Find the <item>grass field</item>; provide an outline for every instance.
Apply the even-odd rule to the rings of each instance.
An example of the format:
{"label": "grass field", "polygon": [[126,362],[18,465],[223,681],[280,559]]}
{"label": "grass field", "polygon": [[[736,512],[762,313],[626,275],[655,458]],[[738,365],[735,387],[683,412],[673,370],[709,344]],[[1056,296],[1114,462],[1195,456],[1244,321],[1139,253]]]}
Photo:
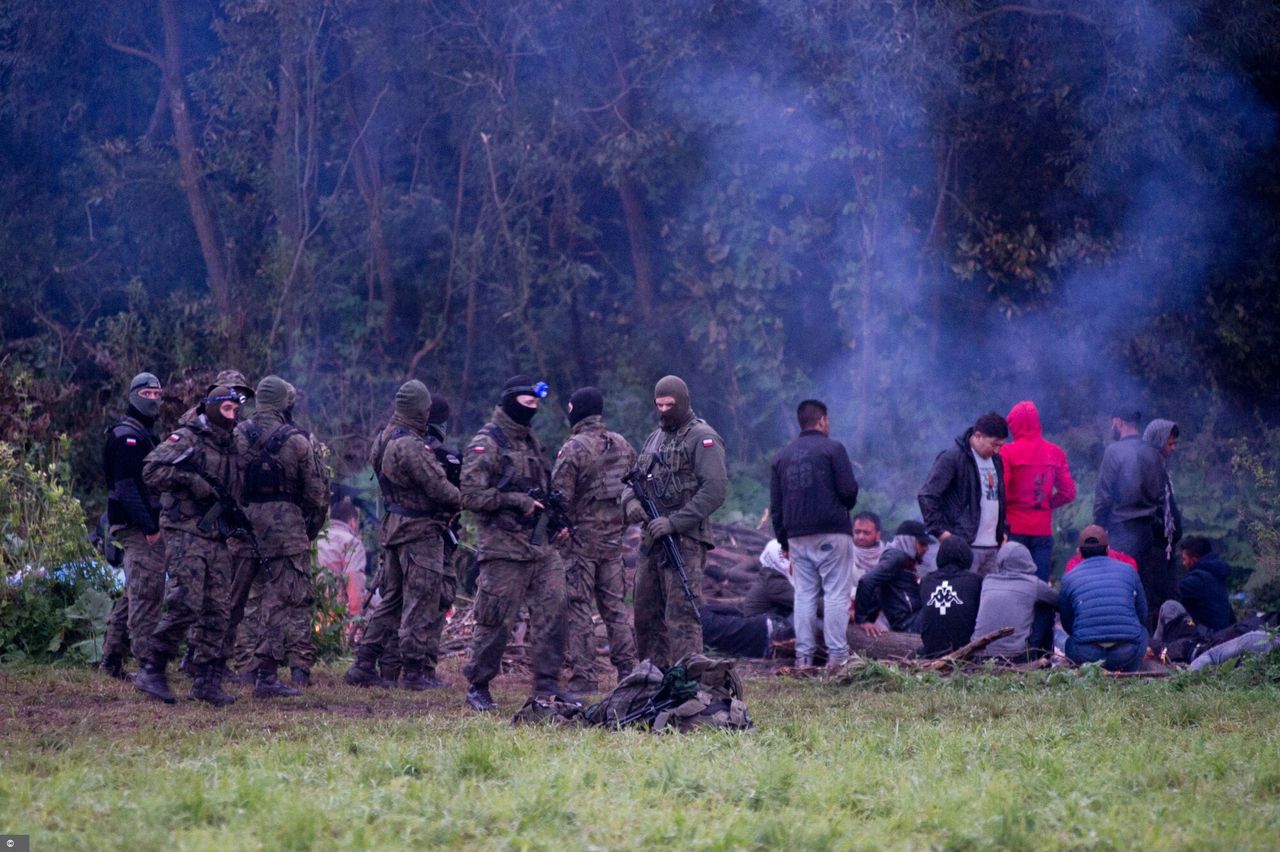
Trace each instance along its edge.
{"label": "grass field", "polygon": [[186,701],[167,708],[90,672],[61,669],[0,670],[0,832],[31,834],[33,849],[265,849],[462,847],[536,849],[621,848],[1108,848],[1271,849],[1280,841],[1280,691],[1269,677],[1184,677],[1161,681],[1118,681],[1095,673],[923,680],[872,670],[850,683],[751,677],[746,697],[759,729],[749,733],[709,732],[679,735],[508,726],[523,694],[518,682],[495,683],[502,715],[478,717],[461,710],[461,688],[422,694],[348,688],[336,668],[322,672],[302,699],[262,703],[247,696],[222,712]]}

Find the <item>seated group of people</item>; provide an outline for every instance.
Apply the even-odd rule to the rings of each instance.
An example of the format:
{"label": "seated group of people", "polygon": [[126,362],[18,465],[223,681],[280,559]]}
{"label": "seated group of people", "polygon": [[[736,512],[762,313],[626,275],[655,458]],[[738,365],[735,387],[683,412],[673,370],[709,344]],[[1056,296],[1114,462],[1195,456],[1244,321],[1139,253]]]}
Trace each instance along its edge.
{"label": "seated group of people", "polygon": [[[1078,550],[1067,564],[1059,590],[1038,577],[1031,553],[1023,544],[1007,541],[998,550],[993,571],[983,577],[974,571],[971,546],[955,535],[936,543],[919,520],[900,523],[888,544],[875,543],[880,553],[872,570],[859,570],[851,612],[855,628],[875,637],[888,630],[921,634],[920,656],[936,658],[1007,626],[1014,630],[980,649],[973,658],[1025,662],[1051,653],[1056,643],[1074,663],[1100,662],[1109,671],[1138,671],[1150,647],[1165,662],[1188,662],[1211,647],[1241,637],[1251,651],[1258,643],[1254,634],[1235,628],[1236,618],[1228,598],[1229,567],[1203,538],[1186,538],[1179,547],[1186,574],[1177,587],[1179,597],[1163,606],[1153,640],[1150,628],[1157,616],[1149,611],[1134,559],[1109,547],[1106,530],[1089,525],[1080,535]],[[786,558],[775,540],[761,553],[761,571],[739,606],[708,604],[701,609],[706,643],[720,652],[749,657],[769,657],[774,642],[792,637],[793,586]],[[1055,632],[1055,615],[1062,624]]]}

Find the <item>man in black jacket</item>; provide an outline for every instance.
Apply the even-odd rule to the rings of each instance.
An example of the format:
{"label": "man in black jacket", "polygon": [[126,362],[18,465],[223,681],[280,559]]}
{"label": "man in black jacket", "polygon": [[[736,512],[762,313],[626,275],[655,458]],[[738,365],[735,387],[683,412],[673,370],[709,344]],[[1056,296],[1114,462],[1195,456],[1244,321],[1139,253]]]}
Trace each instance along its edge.
{"label": "man in black jacket", "polygon": [[1229,600],[1228,581],[1231,573],[1230,566],[1215,553],[1209,540],[1194,535],[1182,541],[1180,546],[1181,562],[1188,573],[1177,585],[1178,596],[1192,619],[1211,630],[1223,630],[1237,621]]}
{"label": "man in black jacket", "polygon": [[980,602],[983,579],[970,570],[973,558],[969,545],[959,536],[951,536],[938,547],[937,570],[926,577],[920,584],[920,597],[923,603],[921,626],[922,644],[921,657],[939,657],[952,652],[969,642],[974,631]]}
{"label": "man in black jacket", "polygon": [[996,551],[1006,535],[1006,501],[1003,468],[998,452],[1009,434],[1005,419],[993,411],[983,415],[950,447],[939,454],[917,498],[928,532],[942,541],[954,534],[963,538],[973,550],[973,569],[983,576],[994,569]]}
{"label": "man in black jacket", "polygon": [[139,661],[147,657],[147,644],[160,616],[165,584],[165,553],[160,531],[158,499],[142,481],[143,460],[159,441],[152,430],[160,412],[162,389],[159,380],[152,373],[140,373],[130,383],[127,413],[108,429],[104,452],[104,472],[108,490],[108,519],[112,538],[119,543],[124,552],[125,592],[116,602],[109,617],[103,648],[102,671],[118,678],[124,678],[123,659],[129,649]]}
{"label": "man in black jacket", "polygon": [[921,605],[918,571],[920,561],[928,551],[932,540],[923,523],[917,520],[909,520],[901,523],[875,569],[863,576],[857,587],[854,616],[856,626],[869,636],[880,636],[883,632],[875,623],[882,612],[894,632],[919,633],[921,625]]}
{"label": "man in black jacket", "polygon": [[858,487],[847,452],[841,444],[829,438],[828,408],[819,400],[805,400],[798,405],[797,416],[802,433],[779,453],[772,466],[771,487],[771,513],[776,538],[790,557],[796,590],[794,619],[797,666],[810,665],[816,645],[815,632],[817,594],[821,591],[824,601],[823,625],[829,665],[837,668],[848,661],[847,633],[853,557],[852,525],[849,513],[856,503]]}

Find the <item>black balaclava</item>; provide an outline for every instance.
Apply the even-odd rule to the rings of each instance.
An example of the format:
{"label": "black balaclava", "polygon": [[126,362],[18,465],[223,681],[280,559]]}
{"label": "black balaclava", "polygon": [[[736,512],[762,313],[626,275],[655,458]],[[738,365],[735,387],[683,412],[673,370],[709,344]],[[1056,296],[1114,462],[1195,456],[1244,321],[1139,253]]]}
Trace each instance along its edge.
{"label": "black balaclava", "polygon": [[147,372],[143,372],[136,375],[131,381],[128,396],[129,404],[140,417],[149,425],[157,419],[160,413],[161,399],[146,399],[140,395],[140,391],[146,389],[161,389],[161,384],[155,375]]}
{"label": "black balaclava", "polygon": [[504,385],[500,405],[505,414],[519,425],[528,427],[538,410],[521,404],[516,399],[521,395],[533,395],[533,380],[526,375],[518,375],[509,379]]}
{"label": "black balaclava", "polygon": [[226,418],[221,414],[220,407],[223,402],[232,401],[239,403],[242,398],[242,394],[223,385],[216,385],[209,392],[203,402],[203,412],[209,423],[222,430],[229,431],[235,427],[236,420]]}
{"label": "black balaclava", "polygon": [[671,397],[675,400],[674,406],[666,412],[659,414],[660,426],[666,431],[674,431],[687,422],[692,415],[688,388],[685,382],[677,376],[669,375],[659,380],[655,387],[654,398]]}
{"label": "black balaclava", "polygon": [[448,422],[451,414],[451,408],[447,398],[433,393],[427,424],[428,432],[433,435],[443,443],[446,438]]}
{"label": "black balaclava", "polygon": [[571,427],[588,417],[603,414],[603,395],[597,388],[588,386],[575,391],[569,399],[568,408],[568,417]]}

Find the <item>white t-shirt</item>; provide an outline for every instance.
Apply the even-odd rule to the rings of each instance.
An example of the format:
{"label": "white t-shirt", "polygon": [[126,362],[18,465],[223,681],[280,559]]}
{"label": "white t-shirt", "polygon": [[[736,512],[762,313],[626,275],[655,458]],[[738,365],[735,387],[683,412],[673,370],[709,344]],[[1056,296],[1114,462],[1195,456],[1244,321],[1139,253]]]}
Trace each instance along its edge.
{"label": "white t-shirt", "polygon": [[997,543],[996,535],[999,516],[998,482],[995,467],[994,457],[985,459],[971,449],[977,466],[980,484],[981,512],[978,528],[972,545],[976,547],[995,547]]}

